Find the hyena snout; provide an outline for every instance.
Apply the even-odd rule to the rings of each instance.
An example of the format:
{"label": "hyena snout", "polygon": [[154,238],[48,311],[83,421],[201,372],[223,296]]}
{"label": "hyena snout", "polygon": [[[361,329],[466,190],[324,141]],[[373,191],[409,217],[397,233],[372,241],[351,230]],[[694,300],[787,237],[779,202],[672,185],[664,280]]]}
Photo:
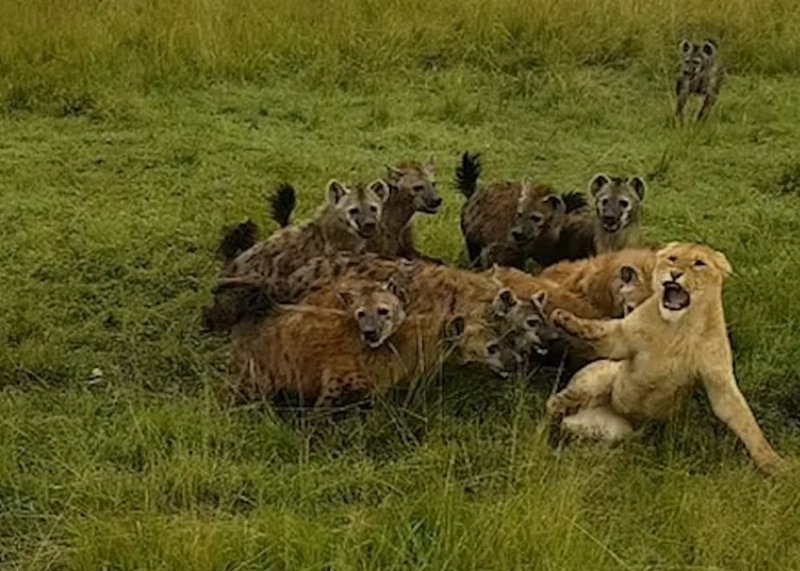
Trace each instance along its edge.
{"label": "hyena snout", "polygon": [[429,196],[425,202],[425,208],[427,212],[432,214],[436,213],[441,206],[443,201],[441,197],[435,193],[433,195]]}
{"label": "hyena snout", "polygon": [[369,344],[374,344],[380,342],[380,334],[378,330],[373,328],[366,328],[362,330],[362,336],[365,342]]}

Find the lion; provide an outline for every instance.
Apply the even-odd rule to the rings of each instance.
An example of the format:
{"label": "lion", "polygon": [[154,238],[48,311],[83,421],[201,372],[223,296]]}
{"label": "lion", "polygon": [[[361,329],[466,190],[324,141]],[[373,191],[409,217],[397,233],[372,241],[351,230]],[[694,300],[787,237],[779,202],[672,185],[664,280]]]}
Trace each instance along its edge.
{"label": "lion", "polygon": [[582,260],[566,261],[545,268],[538,278],[557,283],[560,289],[577,297],[592,307],[596,315],[575,311],[568,307],[563,307],[582,317],[621,318],[652,295],[651,278],[655,261],[655,250],[643,248],[635,248],[606,253]]}
{"label": "lion", "polygon": [[768,472],[775,472],[784,467],[785,462],[767,441],[737,384],[732,365],[732,353],[727,335],[722,300],[722,288],[725,277],[731,272],[731,266],[723,254],[708,247],[696,244],[672,242],[657,252],[652,281],[654,294],[623,319],[601,320],[582,319],[564,310],[556,310],[552,315],[553,323],[565,332],[589,344],[602,359],[590,364],[575,374],[565,389],[551,397],[547,404],[548,415],[568,433],[616,441],[630,434],[635,424],[645,419],[666,420],[674,415],[698,381],[706,391],[714,413],[742,440],[758,467]]}

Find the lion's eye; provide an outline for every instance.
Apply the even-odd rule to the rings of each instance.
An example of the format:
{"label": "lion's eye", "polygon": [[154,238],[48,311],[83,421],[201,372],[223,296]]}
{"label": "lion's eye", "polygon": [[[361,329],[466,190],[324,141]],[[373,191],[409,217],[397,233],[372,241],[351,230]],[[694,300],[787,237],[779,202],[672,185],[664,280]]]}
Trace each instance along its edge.
{"label": "lion's eye", "polygon": [[677,261],[677,257],[675,256],[670,256],[667,258],[669,262],[674,263]]}
{"label": "lion's eye", "polygon": [[420,185],[416,185],[412,188],[415,193],[419,193],[423,192],[425,188],[424,185],[418,184]]}
{"label": "lion's eye", "polygon": [[498,353],[500,349],[499,345],[495,343],[491,344],[487,347],[487,350],[490,355],[494,355]]}
{"label": "lion's eye", "polygon": [[705,267],[707,264],[702,260],[699,259],[695,261],[694,266],[697,268]]}

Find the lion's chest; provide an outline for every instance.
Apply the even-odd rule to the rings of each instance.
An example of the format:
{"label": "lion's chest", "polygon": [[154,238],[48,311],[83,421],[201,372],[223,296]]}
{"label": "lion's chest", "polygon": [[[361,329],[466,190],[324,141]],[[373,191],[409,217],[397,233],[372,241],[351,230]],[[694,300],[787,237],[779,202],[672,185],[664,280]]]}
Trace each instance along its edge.
{"label": "lion's chest", "polygon": [[654,347],[637,353],[629,363],[628,372],[614,388],[613,397],[615,408],[628,415],[637,417],[663,419],[672,415],[683,403],[694,382],[692,371],[687,365],[690,360],[680,351],[675,352],[676,347]]}

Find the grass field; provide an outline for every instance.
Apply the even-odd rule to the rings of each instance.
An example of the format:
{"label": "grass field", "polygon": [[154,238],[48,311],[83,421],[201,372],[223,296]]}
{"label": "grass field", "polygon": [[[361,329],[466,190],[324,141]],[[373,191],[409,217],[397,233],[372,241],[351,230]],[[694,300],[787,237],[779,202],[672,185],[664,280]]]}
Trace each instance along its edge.
{"label": "grass field", "polygon": [[[547,442],[541,414],[552,380],[544,377],[507,381],[457,369],[387,399],[365,418],[313,421],[268,407],[228,408],[216,398],[224,367],[224,342],[200,336],[197,319],[219,267],[214,252],[221,226],[250,217],[269,229],[263,199],[278,182],[291,179],[301,191],[300,218],[314,212],[328,178],[371,179],[385,162],[435,155],[446,205],[442,214],[417,221],[423,251],[455,261],[460,256],[459,199],[450,183],[456,159],[464,149],[483,152],[487,179],[529,175],[567,189],[582,189],[595,172],[646,174],[650,183],[645,203],[645,239],[654,243],[675,239],[703,241],[726,252],[735,269],[724,294],[740,385],[771,440],[790,459],[800,454],[800,247],[797,240],[800,198],[800,12],[791,0],[711,2],[444,0],[436,4],[409,0],[275,1],[119,1],[0,1],[0,536],[0,569],[254,569],[790,570],[800,568],[800,469],[773,480],[756,473],[743,450],[698,397],[672,425],[647,427],[639,438],[613,450],[585,447],[554,450]],[[716,35],[733,73],[708,124],[677,129],[671,123],[671,73],[677,41],[684,32]]]}

